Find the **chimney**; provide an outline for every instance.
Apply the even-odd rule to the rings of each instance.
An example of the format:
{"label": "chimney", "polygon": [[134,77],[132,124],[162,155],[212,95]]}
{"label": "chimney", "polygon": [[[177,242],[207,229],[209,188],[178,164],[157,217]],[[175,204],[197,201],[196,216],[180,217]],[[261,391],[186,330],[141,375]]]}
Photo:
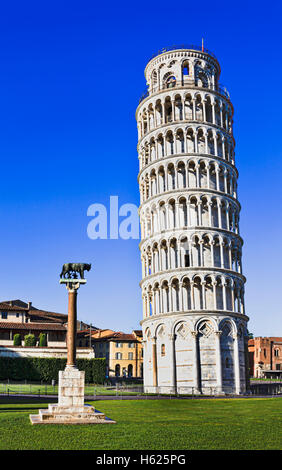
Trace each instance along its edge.
{"label": "chimney", "polygon": [[28,303],[28,307],[27,307],[29,311],[31,308],[32,304],[33,303],[29,301]]}

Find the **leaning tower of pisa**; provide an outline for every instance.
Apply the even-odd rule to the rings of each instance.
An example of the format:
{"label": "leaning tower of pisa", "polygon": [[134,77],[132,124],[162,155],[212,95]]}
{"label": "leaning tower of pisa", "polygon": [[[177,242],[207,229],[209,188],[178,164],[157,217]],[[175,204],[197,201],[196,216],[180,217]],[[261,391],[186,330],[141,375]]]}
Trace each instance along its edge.
{"label": "leaning tower of pisa", "polygon": [[143,319],[142,323],[144,346],[144,387],[146,392],[209,394],[245,393],[247,385],[247,320],[244,305],[244,278],[241,261],[243,241],[239,233],[239,221],[240,205],[237,198],[237,184],[238,172],[235,165],[233,126],[233,108],[228,91],[219,84],[220,66],[215,56],[207,50],[192,45],[164,49],[151,58],[145,69],[147,89],[141,98],[137,109],[139,170],[141,243]]}

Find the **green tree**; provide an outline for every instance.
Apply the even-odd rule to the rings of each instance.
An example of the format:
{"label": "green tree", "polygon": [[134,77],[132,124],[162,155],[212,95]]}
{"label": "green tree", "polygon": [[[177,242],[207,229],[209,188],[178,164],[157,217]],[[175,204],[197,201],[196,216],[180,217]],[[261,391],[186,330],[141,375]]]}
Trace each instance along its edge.
{"label": "green tree", "polygon": [[31,347],[36,346],[36,339],[34,334],[29,334],[24,336],[24,345],[27,346]]}
{"label": "green tree", "polygon": [[44,333],[40,333],[39,338],[39,346],[42,347],[46,347],[47,345],[47,335]]}
{"label": "green tree", "polygon": [[13,338],[13,345],[16,346],[21,346],[21,335],[19,334],[15,334]]}

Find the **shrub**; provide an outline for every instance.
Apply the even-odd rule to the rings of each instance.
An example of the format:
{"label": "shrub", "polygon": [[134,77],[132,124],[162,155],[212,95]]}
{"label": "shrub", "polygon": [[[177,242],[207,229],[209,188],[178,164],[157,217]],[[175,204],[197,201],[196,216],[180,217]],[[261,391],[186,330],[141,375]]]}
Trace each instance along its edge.
{"label": "shrub", "polygon": [[40,333],[39,338],[39,346],[42,347],[46,347],[47,345],[47,335],[44,333]]}
{"label": "shrub", "polygon": [[27,346],[31,347],[36,346],[36,340],[35,335],[31,334],[27,335],[25,335],[24,338],[24,345]]}
{"label": "shrub", "polygon": [[13,338],[13,345],[16,346],[21,346],[21,335],[19,334],[15,334]]}

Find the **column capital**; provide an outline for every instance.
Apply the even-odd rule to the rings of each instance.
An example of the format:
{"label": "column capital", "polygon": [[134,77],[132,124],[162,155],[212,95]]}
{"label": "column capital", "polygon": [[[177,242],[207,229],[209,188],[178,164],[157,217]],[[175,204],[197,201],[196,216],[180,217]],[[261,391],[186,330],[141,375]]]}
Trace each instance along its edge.
{"label": "column capital", "polygon": [[86,284],[86,279],[73,279],[61,278],[59,282],[61,283],[59,284],[65,284],[68,291],[69,292],[76,292],[79,288],[81,284]]}

